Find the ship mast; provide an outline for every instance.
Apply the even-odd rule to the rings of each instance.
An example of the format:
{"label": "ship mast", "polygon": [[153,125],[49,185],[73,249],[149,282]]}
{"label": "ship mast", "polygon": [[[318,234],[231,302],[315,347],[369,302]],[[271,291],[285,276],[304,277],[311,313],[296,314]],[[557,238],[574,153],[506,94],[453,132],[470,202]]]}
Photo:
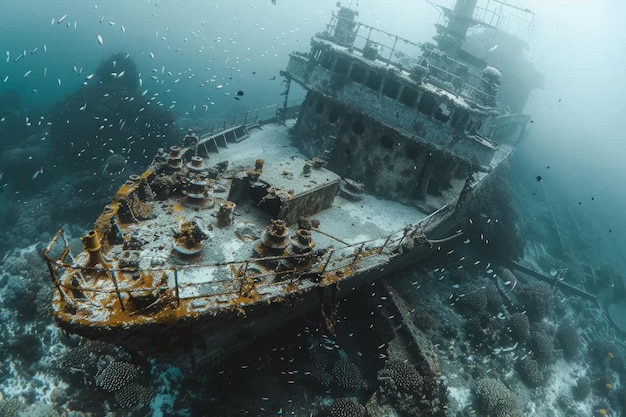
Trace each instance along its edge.
{"label": "ship mast", "polygon": [[469,29],[477,27],[490,28],[497,33],[503,31],[523,41],[527,40],[534,27],[534,14],[530,9],[518,7],[501,0],[491,0],[483,1],[479,4],[478,0],[456,0],[452,9],[432,1],[428,1],[441,12],[443,23],[436,23],[437,34],[434,38],[438,48],[453,58],[457,58],[460,53]]}
{"label": "ship mast", "polygon": [[438,4],[430,3],[441,10],[445,20],[445,24],[436,23],[437,33],[434,39],[437,43],[437,47],[452,57],[456,57],[464,42],[469,28],[479,23],[473,19],[474,11],[478,0],[457,0],[453,9],[450,9]]}

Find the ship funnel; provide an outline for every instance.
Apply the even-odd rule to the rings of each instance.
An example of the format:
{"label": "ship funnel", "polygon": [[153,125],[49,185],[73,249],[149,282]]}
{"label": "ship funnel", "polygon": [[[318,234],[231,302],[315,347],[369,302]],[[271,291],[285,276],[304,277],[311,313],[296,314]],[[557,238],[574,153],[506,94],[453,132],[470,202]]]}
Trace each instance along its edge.
{"label": "ship funnel", "polygon": [[87,235],[81,238],[85,250],[89,253],[89,258],[87,266],[94,267],[99,264],[105,267],[110,267],[110,264],[105,261],[102,255],[101,248],[100,239],[99,234],[94,230],[90,230]]}

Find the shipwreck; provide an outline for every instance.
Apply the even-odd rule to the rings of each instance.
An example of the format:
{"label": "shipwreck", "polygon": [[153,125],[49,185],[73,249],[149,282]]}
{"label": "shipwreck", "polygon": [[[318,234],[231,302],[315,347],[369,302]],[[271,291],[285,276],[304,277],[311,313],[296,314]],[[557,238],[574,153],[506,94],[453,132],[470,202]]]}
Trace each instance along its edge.
{"label": "shipwreck", "polygon": [[[52,305],[55,321],[66,332],[119,345],[148,356],[188,351],[201,344],[203,355],[210,357],[229,351],[316,308],[328,315],[337,297],[423,259],[441,248],[442,241],[460,236],[466,202],[508,156],[527,132],[529,116],[510,109],[522,107],[531,87],[521,86],[519,95],[507,105],[498,101],[502,72],[463,48],[468,29],[479,27],[499,33],[503,23],[500,14],[507,7],[496,1],[497,10],[478,7],[475,1],[458,1],[453,9],[439,6],[443,17],[433,42],[421,44],[358,22],[356,10],[339,6],[325,30],[312,37],[310,51],[291,54],[287,67],[281,73],[287,85],[285,103],[240,115],[227,123],[187,133],[180,144],[160,151],[142,175],[131,175],[100,214],[92,230],[83,237],[84,251],[73,254],[63,229],[58,232],[44,252],[56,291]],[[287,96],[294,81],[307,91],[303,101],[294,105]]]}

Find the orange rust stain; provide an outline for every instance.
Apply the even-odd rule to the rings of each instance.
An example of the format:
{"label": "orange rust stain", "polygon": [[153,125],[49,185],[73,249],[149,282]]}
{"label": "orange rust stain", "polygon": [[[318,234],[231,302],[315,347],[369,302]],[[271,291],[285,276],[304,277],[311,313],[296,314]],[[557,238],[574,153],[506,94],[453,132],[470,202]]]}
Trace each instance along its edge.
{"label": "orange rust stain", "polygon": [[298,283],[299,282],[292,282],[290,283],[284,287],[284,292],[287,293],[291,293],[296,292],[300,289]]}

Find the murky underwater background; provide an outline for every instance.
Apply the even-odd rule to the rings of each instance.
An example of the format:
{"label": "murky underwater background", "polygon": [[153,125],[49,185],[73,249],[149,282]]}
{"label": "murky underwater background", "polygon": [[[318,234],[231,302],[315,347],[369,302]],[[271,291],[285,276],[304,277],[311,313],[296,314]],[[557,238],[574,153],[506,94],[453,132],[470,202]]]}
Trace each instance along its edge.
{"label": "murky underwater background", "polygon": [[[194,416],[233,415],[360,416],[373,393],[393,403],[402,415],[614,415],[621,415],[626,402],[624,352],[625,315],[623,189],[626,176],[620,163],[621,130],[615,126],[623,107],[624,82],[620,82],[612,51],[624,50],[619,25],[611,21],[588,30],[589,42],[565,48],[575,29],[607,17],[610,7],[602,3],[586,20],[570,2],[555,2],[551,8],[568,7],[580,14],[560,24],[566,34],[550,37],[557,25],[538,15],[539,48],[532,61],[546,76],[544,89],[533,95],[526,111],[533,115],[533,131],[486,195],[478,200],[465,227],[469,239],[446,246],[430,263],[391,278],[387,289],[381,282],[341,303],[334,334],[319,324],[319,317],[307,317],[218,364],[205,364],[192,371],[159,362],[142,362],[113,347],[60,334],[48,313],[53,288],[40,251],[61,225],[78,241],[125,178],[144,169],[158,147],[176,144],[187,129],[207,126],[259,107],[282,103],[284,87],[280,73],[291,51],[308,51],[310,35],[325,28],[336,2],[228,1],[55,2],[47,5],[33,0],[4,4],[0,22],[0,273],[0,416],[58,416]],[[374,0],[359,4],[360,20],[420,41],[432,37],[438,13],[426,3],[388,5]],[[411,323],[431,338],[443,367],[433,386],[398,357],[403,348],[389,292],[397,293],[412,307]],[[499,313],[503,300],[494,289],[498,281],[517,284],[516,294],[527,308],[505,317]],[[574,294],[510,268],[511,259],[591,295]],[[293,88],[289,98],[302,98],[304,93]],[[122,87],[134,92],[133,99],[120,93]],[[397,16],[416,16],[399,22]],[[598,46],[609,37],[609,47]]]}

